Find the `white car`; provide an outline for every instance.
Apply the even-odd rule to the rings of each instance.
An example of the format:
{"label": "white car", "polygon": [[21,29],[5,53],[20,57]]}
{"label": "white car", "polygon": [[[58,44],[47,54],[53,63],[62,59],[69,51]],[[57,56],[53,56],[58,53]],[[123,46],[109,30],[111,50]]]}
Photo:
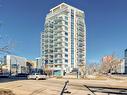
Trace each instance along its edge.
{"label": "white car", "polygon": [[31,75],[28,75],[28,79],[34,79],[38,80],[41,79],[46,79],[48,77],[46,75],[42,75],[38,73],[35,73]]}

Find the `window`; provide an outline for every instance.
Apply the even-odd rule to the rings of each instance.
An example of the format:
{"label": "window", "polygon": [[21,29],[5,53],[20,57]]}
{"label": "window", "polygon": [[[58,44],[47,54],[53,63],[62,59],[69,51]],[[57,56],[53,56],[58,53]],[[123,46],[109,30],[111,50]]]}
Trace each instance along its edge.
{"label": "window", "polygon": [[65,57],[68,57],[68,54],[65,54]]}
{"label": "window", "polygon": [[45,60],[45,64],[48,64],[48,60]]}
{"label": "window", "polygon": [[62,17],[59,17],[59,19],[62,19]]}
{"label": "window", "polygon": [[68,43],[65,43],[65,46],[68,46]]}
{"label": "window", "polygon": [[74,16],[72,15],[71,14],[71,19],[74,20]]}
{"label": "window", "polygon": [[68,28],[69,27],[65,26],[65,30],[68,30]]}
{"label": "window", "polygon": [[65,51],[68,52],[68,50],[69,49],[65,48]]}
{"label": "window", "polygon": [[75,10],[71,9],[71,64],[74,64],[74,11]]}
{"label": "window", "polygon": [[74,10],[72,8],[71,10],[71,14],[74,14]]}
{"label": "window", "polygon": [[68,25],[68,23],[69,22],[65,21],[65,25]]}
{"label": "window", "polygon": [[65,38],[65,41],[68,41],[68,38]]}
{"label": "window", "polygon": [[68,34],[69,33],[65,32],[65,35],[68,36]]}
{"label": "window", "polygon": [[68,20],[68,18],[69,17],[65,16],[65,20]]}
{"label": "window", "polygon": [[58,55],[55,55],[55,59],[57,56]]}
{"label": "window", "polygon": [[65,59],[65,62],[68,63],[68,61],[69,60]]}
{"label": "window", "polygon": [[55,60],[55,63],[57,63],[57,60]]}

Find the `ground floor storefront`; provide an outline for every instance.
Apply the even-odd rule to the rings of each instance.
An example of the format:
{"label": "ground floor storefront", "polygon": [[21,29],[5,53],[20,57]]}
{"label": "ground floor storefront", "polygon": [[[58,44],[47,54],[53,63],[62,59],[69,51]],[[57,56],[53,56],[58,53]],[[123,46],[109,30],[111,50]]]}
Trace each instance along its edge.
{"label": "ground floor storefront", "polygon": [[65,70],[46,70],[44,71],[46,75],[47,74],[49,76],[63,76],[67,73],[66,72]]}

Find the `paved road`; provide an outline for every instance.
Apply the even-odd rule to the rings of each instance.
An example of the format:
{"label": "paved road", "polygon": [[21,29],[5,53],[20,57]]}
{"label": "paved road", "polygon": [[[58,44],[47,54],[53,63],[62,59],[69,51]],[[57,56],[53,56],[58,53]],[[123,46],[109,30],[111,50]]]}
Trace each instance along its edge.
{"label": "paved road", "polygon": [[[2,81],[0,79],[0,88],[12,89],[11,90],[18,95],[60,95],[60,91],[61,92],[64,85],[65,79],[49,79],[47,80],[9,80],[11,81],[6,80]],[[69,84],[67,89],[72,93],[70,95],[107,95],[109,94],[105,92],[116,92],[121,93],[123,91],[125,93],[127,92],[127,90],[122,88],[127,88],[127,81],[121,80],[90,80],[80,80],[73,79],[69,80]],[[122,89],[111,89],[113,88],[120,88]],[[109,95],[119,95],[117,94],[113,94],[113,93]],[[120,95],[127,95],[127,94],[119,94]],[[62,94],[64,95],[68,95],[70,94]],[[101,93],[104,92],[106,93]]]}

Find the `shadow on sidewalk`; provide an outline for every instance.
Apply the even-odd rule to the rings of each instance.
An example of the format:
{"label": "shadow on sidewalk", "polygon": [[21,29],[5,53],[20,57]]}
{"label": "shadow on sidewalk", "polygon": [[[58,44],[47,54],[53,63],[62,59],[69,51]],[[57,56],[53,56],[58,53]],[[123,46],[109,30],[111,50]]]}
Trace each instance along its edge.
{"label": "shadow on sidewalk", "polygon": [[10,82],[15,81],[23,80],[27,80],[27,78],[25,77],[0,77],[0,83]]}
{"label": "shadow on sidewalk", "polygon": [[113,94],[118,95],[127,95],[127,89],[125,88],[117,88],[109,87],[95,86],[90,86],[84,85],[89,91],[93,93],[93,95],[97,95],[96,92],[99,93],[107,93],[107,95]]}

